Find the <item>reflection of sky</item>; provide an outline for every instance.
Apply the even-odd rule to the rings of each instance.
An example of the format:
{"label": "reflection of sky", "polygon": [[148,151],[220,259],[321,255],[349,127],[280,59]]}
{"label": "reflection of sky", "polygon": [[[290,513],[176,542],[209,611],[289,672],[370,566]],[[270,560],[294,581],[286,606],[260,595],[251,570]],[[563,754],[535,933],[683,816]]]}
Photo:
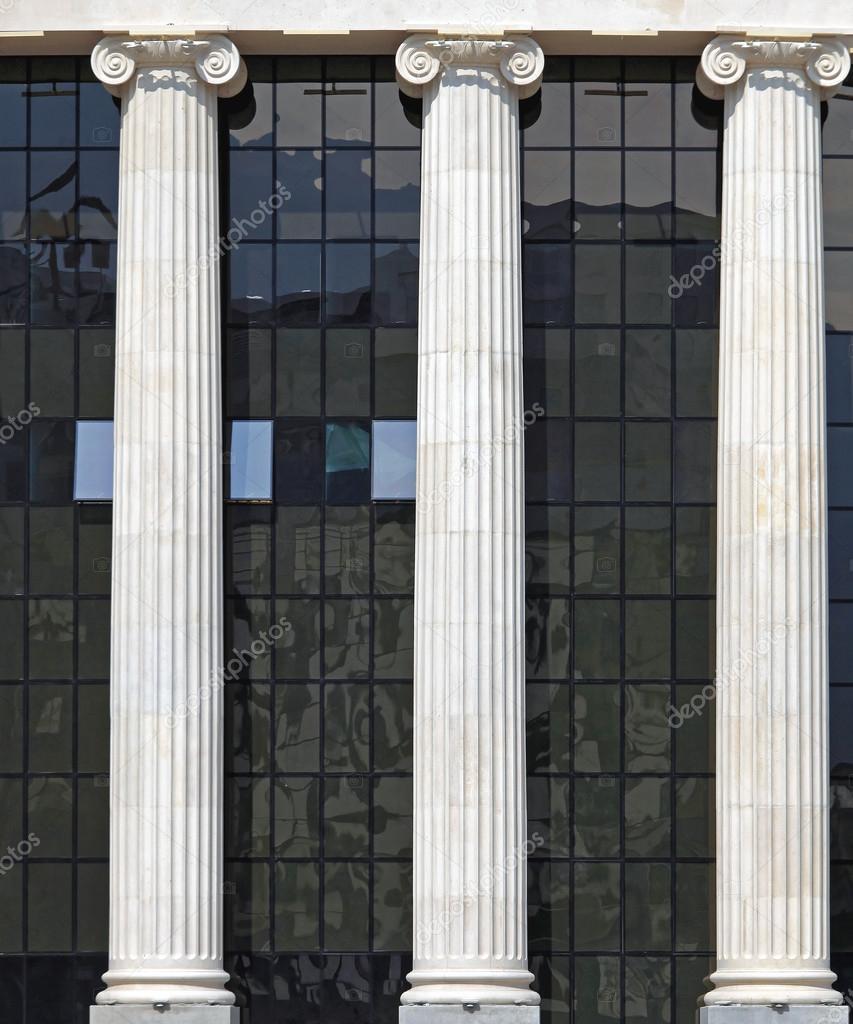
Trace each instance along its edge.
{"label": "reflection of sky", "polygon": [[373,465],[372,496],[374,500],[391,499],[415,499],[416,435],[416,420],[401,421],[376,421],[373,425]]}
{"label": "reflection of sky", "polygon": [[230,499],[256,500],[272,499],[272,421],[235,421],[231,424],[230,461]]}
{"label": "reflection of sky", "polygon": [[113,421],[79,421],[76,425],[76,442],[74,484],[74,500],[111,500],[113,496]]}

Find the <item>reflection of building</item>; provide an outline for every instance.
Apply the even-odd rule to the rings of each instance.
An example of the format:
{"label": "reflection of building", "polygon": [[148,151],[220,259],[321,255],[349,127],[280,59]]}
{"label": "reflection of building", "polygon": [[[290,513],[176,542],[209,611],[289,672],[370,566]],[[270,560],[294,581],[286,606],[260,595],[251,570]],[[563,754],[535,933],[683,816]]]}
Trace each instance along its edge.
{"label": "reflection of building", "polygon": [[527,5],[524,36],[492,9],[409,36],[412,15],[395,1],[369,13],[339,5],[322,13],[223,0],[216,23],[156,25],[157,13],[119,4],[108,36],[100,12],[33,1],[4,11],[0,99],[0,683],[0,811],[10,852],[0,859],[0,1024],[43,1024],[96,1023],[278,1024],[439,1024],[466,1015],[503,1024],[682,1024],[702,999],[701,1024],[843,1024],[849,978],[850,883],[851,539],[853,172],[849,13],[836,0],[797,19],[782,5],[645,5],[572,10],[572,27],[545,4]]}

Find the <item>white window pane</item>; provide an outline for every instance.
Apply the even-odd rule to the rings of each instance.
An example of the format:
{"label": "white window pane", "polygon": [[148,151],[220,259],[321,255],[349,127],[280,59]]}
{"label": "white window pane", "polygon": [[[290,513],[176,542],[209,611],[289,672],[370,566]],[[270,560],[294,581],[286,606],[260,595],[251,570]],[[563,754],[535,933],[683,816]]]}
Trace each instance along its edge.
{"label": "white window pane", "polygon": [[76,425],[75,467],[74,474],[74,499],[83,501],[90,500],[111,500],[113,496],[113,421],[78,421]]}
{"label": "white window pane", "polygon": [[376,500],[415,499],[416,435],[416,420],[390,420],[373,422],[373,458],[372,497]]}
{"label": "white window pane", "polygon": [[272,421],[234,421],[231,425],[231,438],[229,448],[230,486],[230,498],[240,500],[270,500],[272,496]]}

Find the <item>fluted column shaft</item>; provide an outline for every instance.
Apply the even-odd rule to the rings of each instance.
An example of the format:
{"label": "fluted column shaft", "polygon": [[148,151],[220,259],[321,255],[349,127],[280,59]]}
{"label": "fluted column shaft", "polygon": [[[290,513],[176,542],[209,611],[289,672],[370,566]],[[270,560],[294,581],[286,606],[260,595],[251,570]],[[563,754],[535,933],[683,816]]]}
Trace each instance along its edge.
{"label": "fluted column shaft", "polygon": [[828,962],[828,876],[826,487],[823,270],[821,208],[820,101],[846,77],[850,57],[838,41],[759,41],[720,36],[705,48],[698,77],[700,89],[724,101],[718,492],[717,669],[717,968],[706,1004],[796,1004],[841,1003]]}
{"label": "fluted column shaft", "polygon": [[217,93],[237,90],[246,74],[234,45],[226,38],[130,40],[116,37],[99,42],[92,55],[93,71],[122,102],[119,184],[118,291],[116,354],[111,703],[110,959],[99,1004],[233,1003],[222,967],[222,639],[221,438],[219,280],[215,253],[218,235]]}
{"label": "fluted column shaft", "polygon": [[413,36],[397,52],[398,81],[405,92],[423,95],[422,182],[418,376],[418,426],[415,615],[415,793],[414,968],[403,1004],[526,1004],[535,1016],[539,996],[531,991],[526,959],[524,669],[524,528],[518,99],[537,89],[544,63],[540,48],[530,40],[433,39]]}

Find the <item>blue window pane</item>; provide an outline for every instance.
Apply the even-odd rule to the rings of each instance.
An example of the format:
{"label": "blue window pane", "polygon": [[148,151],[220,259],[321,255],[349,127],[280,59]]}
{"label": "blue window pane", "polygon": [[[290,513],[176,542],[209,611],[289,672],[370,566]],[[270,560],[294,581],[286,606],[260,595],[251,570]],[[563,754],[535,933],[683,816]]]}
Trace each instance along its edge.
{"label": "blue window pane", "polygon": [[232,421],[229,449],[230,485],[229,498],[239,500],[272,500],[272,421]]}
{"label": "blue window pane", "polygon": [[390,420],[373,422],[373,461],[372,496],[374,500],[414,499],[416,491],[416,420]]}
{"label": "blue window pane", "polygon": [[370,436],[366,425],[352,422],[326,424],[326,500],[332,504],[369,501],[370,447]]}
{"label": "blue window pane", "polygon": [[113,495],[113,421],[79,421],[76,425],[76,438],[74,480],[74,500],[111,500]]}

